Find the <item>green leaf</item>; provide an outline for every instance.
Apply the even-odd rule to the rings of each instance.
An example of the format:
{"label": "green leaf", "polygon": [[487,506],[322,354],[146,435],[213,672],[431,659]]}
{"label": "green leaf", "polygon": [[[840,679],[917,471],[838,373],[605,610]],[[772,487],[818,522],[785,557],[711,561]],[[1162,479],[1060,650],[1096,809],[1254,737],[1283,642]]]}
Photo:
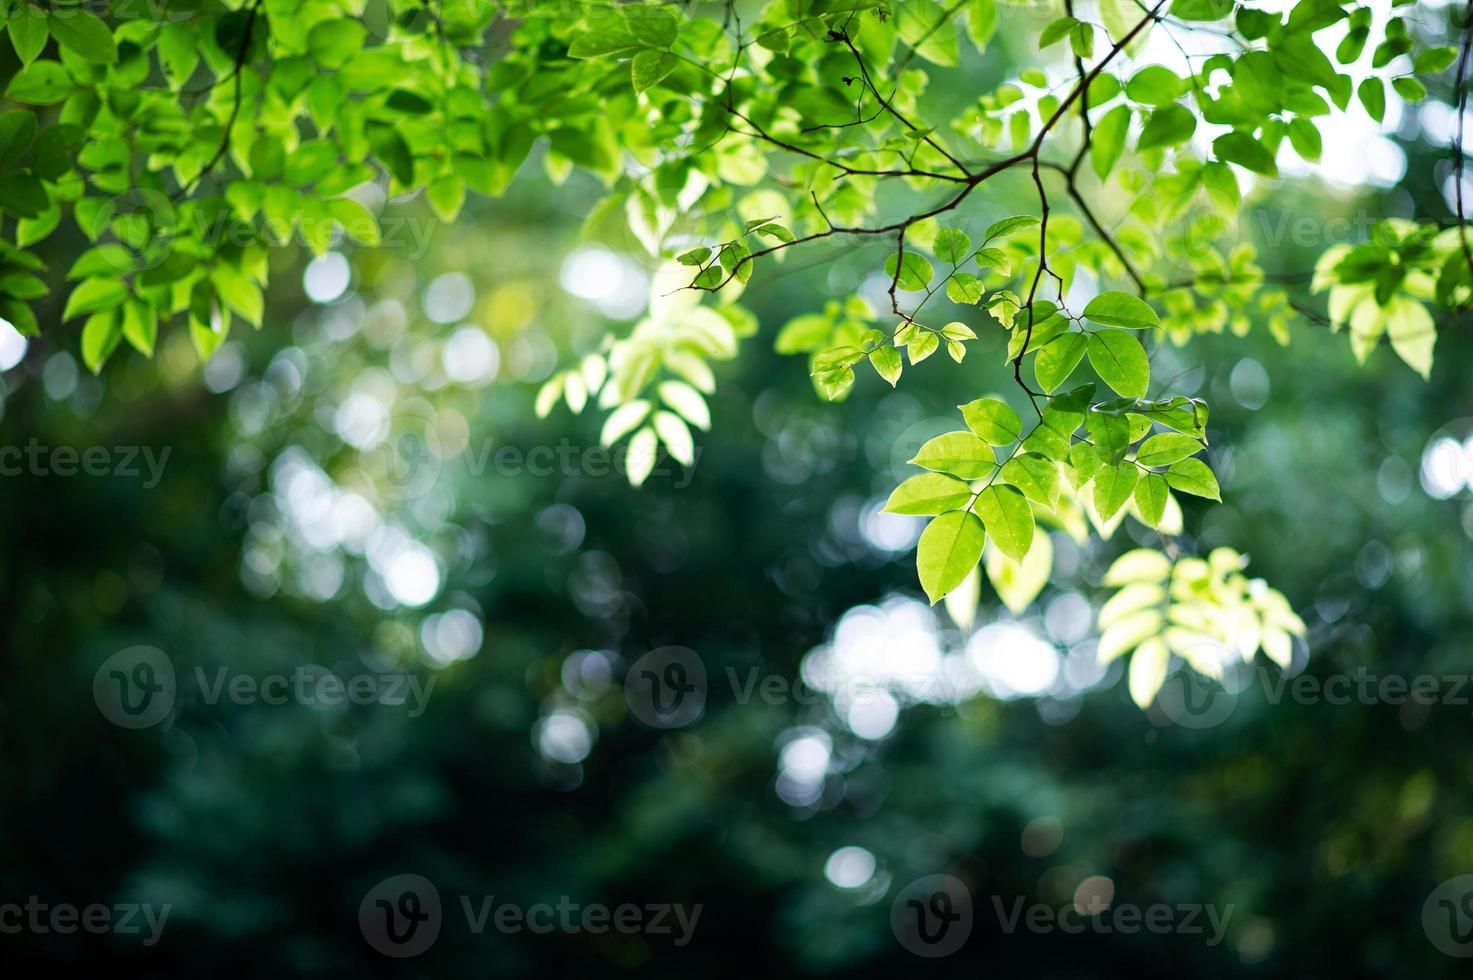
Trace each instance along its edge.
{"label": "green leaf", "polygon": [[922,534],[917,547],[917,569],[920,582],[932,605],[959,585],[976,566],[981,557],[986,538],[983,524],[973,513],[954,511],[932,519]]}
{"label": "green leaf", "polygon": [[1125,462],[1118,465],[1108,465],[1100,468],[1095,474],[1092,481],[1094,506],[1101,519],[1107,521],[1114,516],[1131,496],[1136,486],[1138,471],[1134,463]]}
{"label": "green leaf", "polygon": [[1120,395],[1129,398],[1143,398],[1147,392],[1149,381],[1149,361],[1143,347],[1133,335],[1123,330],[1111,329],[1096,332],[1089,337],[1087,351],[1091,365],[1103,380]]}
{"label": "green leaf", "polygon": [[133,271],[136,263],[132,254],[120,244],[107,243],[84,251],[73,264],[66,275],[68,279],[117,276]]}
{"label": "green leaf", "polygon": [[1321,135],[1316,125],[1309,119],[1299,117],[1289,121],[1288,134],[1295,151],[1306,161],[1315,162],[1320,160],[1323,147]]}
{"label": "green leaf", "polygon": [[1054,507],[1059,495],[1059,476],[1058,465],[1052,460],[1034,453],[1016,453],[1002,466],[998,479],[1019,489],[1027,497],[1047,507]]}
{"label": "green leaf", "polygon": [[574,39],[568,49],[568,56],[578,59],[592,59],[636,51],[643,47],[642,43],[624,30],[618,31],[603,31],[584,34]]}
{"label": "green leaf", "polygon": [[967,483],[949,476],[937,473],[924,473],[908,479],[895,488],[887,501],[884,510],[889,513],[911,515],[935,515],[963,508],[971,500],[972,490]]}
{"label": "green leaf", "polygon": [[92,278],[83,281],[76,286],[68,297],[62,318],[65,321],[80,316],[111,309],[121,304],[127,295],[127,290],[121,279],[113,278]]}
{"label": "green leaf", "polygon": [[1235,131],[1216,138],[1213,143],[1214,154],[1222,160],[1240,165],[1251,171],[1268,176],[1278,176],[1278,169],[1273,156],[1260,142],[1244,132]]}
{"label": "green leaf", "polygon": [[1143,150],[1159,147],[1174,146],[1184,142],[1192,136],[1197,126],[1197,116],[1185,107],[1174,103],[1157,109],[1151,113],[1137,142],[1138,149]]}
{"label": "green leaf", "polygon": [[1193,455],[1203,448],[1197,440],[1185,435],[1174,433],[1163,433],[1152,436],[1143,442],[1137,451],[1137,461],[1146,466],[1166,466]]}
{"label": "green leaf", "polygon": [[401,133],[395,127],[384,124],[370,124],[366,131],[370,145],[375,155],[395,178],[402,184],[408,186],[414,183],[414,162],[412,154]]}
{"label": "green leaf", "polygon": [[679,62],[677,57],[668,51],[660,51],[648,49],[637,52],[631,61],[631,79],[634,90],[641,93],[658,83],[670,74],[677,66]]}
{"label": "green leaf", "polygon": [[1220,490],[1215,476],[1207,465],[1199,459],[1189,458],[1173,463],[1165,474],[1165,479],[1171,488],[1197,496],[1220,501]]}
{"label": "green leaf", "polygon": [[350,237],[362,244],[376,247],[380,242],[380,233],[377,221],[374,217],[362,204],[351,198],[343,197],[326,201],[328,211]]}
{"label": "green leaf", "polygon": [[1006,446],[1020,438],[1022,424],[1018,413],[1001,400],[993,398],[981,398],[959,407],[968,426],[976,435],[989,444],[995,446]]}
{"label": "green leaf", "polygon": [[1048,582],[1053,563],[1053,546],[1048,534],[1036,534],[1027,554],[1020,563],[1006,556],[997,547],[987,548],[984,553],[984,565],[989,581],[1008,609],[1016,615],[1021,615],[1032,603]]}
{"label": "green leaf", "polygon": [[30,146],[35,137],[37,130],[35,113],[25,110],[12,110],[0,114],[0,170],[8,168],[20,158]]}
{"label": "green leaf", "polygon": [[107,310],[92,314],[85,322],[81,337],[81,350],[84,363],[95,374],[99,373],[106,360],[117,347],[122,335],[117,310]]}
{"label": "green leaf", "polygon": [[1090,158],[1092,167],[1101,180],[1108,179],[1122,153],[1132,117],[1131,108],[1120,104],[1106,113],[1095,126],[1090,147]]}
{"label": "green leaf", "polygon": [[1093,25],[1085,22],[1081,22],[1075,25],[1069,33],[1070,46],[1073,53],[1081,59],[1087,59],[1093,57],[1095,29]]}
{"label": "green leaf", "polygon": [[[907,251],[902,254],[892,253],[886,259],[884,268],[886,275],[895,279],[901,289],[909,291],[924,291],[933,277],[933,267],[924,257],[913,251]],[[897,266],[899,270],[897,277]]]}
{"label": "green leaf", "polygon": [[1165,510],[1169,490],[1165,478],[1158,474],[1142,474],[1134,489],[1134,503],[1143,522],[1154,528],[1158,528]]}
{"label": "green leaf", "polygon": [[1040,49],[1046,48],[1068,36],[1075,27],[1080,24],[1079,20],[1071,16],[1064,16],[1056,19],[1046,26],[1040,36],[1039,45]]}
{"label": "green leaf", "polygon": [[465,199],[465,181],[453,174],[446,174],[430,183],[425,192],[432,209],[438,218],[448,223],[453,222],[458,215]]}
{"label": "green leaf", "polygon": [[1186,88],[1186,82],[1170,69],[1160,65],[1150,65],[1140,70],[1126,83],[1125,90],[1128,98],[1140,103],[1157,107],[1171,104],[1182,95]]}
{"label": "green leaf", "polygon": [[1392,85],[1396,92],[1407,102],[1416,103],[1426,99],[1427,91],[1424,85],[1416,78],[1409,76],[1403,76],[1392,80]]}
{"label": "green leaf", "polygon": [[50,10],[47,20],[50,35],[61,45],[89,61],[99,64],[114,64],[117,60],[117,49],[111,32],[103,21],[88,11],[79,7],[60,7]]}
{"label": "green leaf", "polygon": [[1068,333],[1038,351],[1034,367],[1038,382],[1044,391],[1051,394],[1060,387],[1085,356],[1087,343],[1085,335],[1078,333]]}
{"label": "green leaf", "polygon": [[157,314],[153,307],[141,300],[129,297],[122,309],[122,335],[137,350],[147,356],[152,356],[156,340],[158,319]]}
{"label": "green leaf", "polygon": [[989,537],[1004,554],[1016,561],[1022,561],[1030,548],[1034,533],[1034,520],[1032,508],[1022,493],[1012,486],[994,484],[981,492],[973,506],[974,511],[980,516]]}
{"label": "green leaf", "polygon": [[[780,329],[774,343],[774,350],[780,354],[790,354],[813,351],[827,344],[831,331],[831,324],[828,318],[817,314],[804,314],[790,320]],[[697,249],[692,252],[699,252],[703,249]]]}
{"label": "green leaf", "polygon": [[61,101],[71,93],[75,86],[67,72],[59,63],[52,61],[36,61],[16,74],[11,80],[6,90],[6,97],[19,102],[35,105],[50,105]]}
{"label": "green leaf", "polygon": [[1433,74],[1441,72],[1453,64],[1457,56],[1457,48],[1450,46],[1441,46],[1426,49],[1418,53],[1414,60],[1413,71],[1418,74]]}
{"label": "green leaf", "polygon": [[217,294],[223,302],[248,322],[257,327],[261,326],[264,310],[264,298],[260,287],[239,270],[223,265],[217,265],[211,270],[210,279],[216,288]]}
{"label": "green leaf", "polygon": [[893,387],[897,385],[903,369],[903,362],[899,350],[887,344],[875,348],[869,355],[869,361],[879,375]]}
{"label": "green leaf", "polygon": [[1385,94],[1383,82],[1378,77],[1368,77],[1361,82],[1357,91],[1360,100],[1369,115],[1379,123],[1384,120],[1385,110]]}
{"label": "green leaf", "polygon": [[958,34],[951,9],[944,9],[934,0],[907,0],[896,7],[896,31],[903,42],[928,61],[946,67],[955,67],[958,63]]}
{"label": "green leaf", "polygon": [[326,175],[337,164],[340,154],[338,146],[332,141],[319,139],[303,142],[287,158],[284,174],[288,182],[298,185],[310,184]]}
{"label": "green leaf", "polygon": [[939,230],[933,245],[933,250],[937,257],[945,261],[955,264],[960,263],[971,252],[971,239],[960,229],[947,227]]}
{"label": "green leaf", "polygon": [[984,240],[990,243],[993,239],[1009,236],[1019,231],[1040,224],[1040,219],[1030,215],[1019,215],[1001,219],[990,225],[985,234]]}
{"label": "green leaf", "polygon": [[1138,548],[1125,553],[1118,557],[1107,570],[1102,580],[1102,585],[1116,587],[1138,582],[1146,582],[1155,583],[1163,581],[1172,571],[1172,561],[1160,551],[1148,548]]}
{"label": "green leaf", "polygon": [[852,368],[844,368],[833,371],[813,374],[813,382],[822,397],[828,401],[839,401],[846,397],[853,385],[855,378]]}
{"label": "green leaf", "polygon": [[11,12],[10,18],[6,24],[15,52],[23,65],[28,65],[38,57],[44,48],[49,36],[48,22],[45,13],[30,3],[18,3]]}
{"label": "green leaf", "polygon": [[1235,0],[1173,0],[1169,11],[1172,16],[1181,20],[1207,22],[1221,19],[1231,14],[1236,6]]}
{"label": "green leaf", "polygon": [[323,20],[314,25],[308,35],[308,51],[319,64],[331,69],[341,68],[361,50],[367,34],[366,29],[356,21],[344,18]]}
{"label": "green leaf", "polygon": [[1098,295],[1085,306],[1082,315],[1095,322],[1108,326],[1132,329],[1149,329],[1160,325],[1159,315],[1148,303],[1137,297],[1123,292],[1108,291]]}
{"label": "green leaf", "polygon": [[985,292],[981,281],[977,276],[967,273],[956,272],[952,275],[947,283],[946,292],[948,299],[955,303],[962,305],[973,305],[980,302]]}
{"label": "green leaf", "polygon": [[983,52],[995,31],[998,18],[995,0],[969,0],[966,17],[968,35],[979,52]]}
{"label": "green leaf", "polygon": [[1170,660],[1170,652],[1164,640],[1154,636],[1147,639],[1138,646],[1131,659],[1128,677],[1128,685],[1131,697],[1138,707],[1144,710],[1152,703],[1165,680]]}
{"label": "green leaf", "polygon": [[1393,349],[1401,359],[1419,373],[1425,379],[1429,378],[1432,365],[1436,331],[1432,317],[1421,303],[1404,296],[1396,296],[1385,310],[1386,333]]}
{"label": "green leaf", "polygon": [[959,431],[939,435],[926,442],[909,462],[930,470],[945,472],[964,479],[974,479],[990,474],[996,465],[995,455],[992,447],[972,433]]}

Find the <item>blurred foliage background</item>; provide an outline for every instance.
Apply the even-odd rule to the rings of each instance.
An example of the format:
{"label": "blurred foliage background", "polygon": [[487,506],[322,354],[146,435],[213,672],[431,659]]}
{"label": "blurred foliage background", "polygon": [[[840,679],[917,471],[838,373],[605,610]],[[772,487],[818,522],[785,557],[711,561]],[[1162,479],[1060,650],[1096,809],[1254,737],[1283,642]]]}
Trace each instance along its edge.
{"label": "blurred foliage background", "polygon": [[[704,906],[691,944],[656,936],[475,934],[451,922],[413,968],[442,974],[581,975],[895,974],[921,965],[890,934],[891,899],[915,877],[951,873],[971,889],[977,922],[966,948],[929,969],[1103,976],[1458,975],[1422,929],[1423,900],[1440,881],[1473,870],[1473,705],[1273,703],[1266,670],[1229,679],[1231,711],[1215,726],[1195,729],[1131,706],[1119,672],[1093,664],[1092,623],[1101,573],[1139,526],[1083,548],[1057,534],[1055,574],[1031,610],[1015,618],[989,593],[970,632],[923,604],[910,559],[920,520],[878,514],[916,444],[946,427],[954,405],[1005,385],[1000,334],[987,333],[964,366],[933,358],[893,392],[868,376],[844,404],[819,403],[800,360],[770,352],[777,327],[822,295],[846,292],[875,257],[843,249],[795,257],[747,292],[762,329],[720,373],[712,427],[690,472],[669,460],[639,492],[602,464],[595,417],[532,413],[538,383],[639,318],[652,272],[634,242],[582,233],[593,184],[554,187],[533,162],[503,200],[474,202],[456,226],[438,225],[419,200],[387,204],[404,222],[377,251],[276,252],[268,323],[199,365],[183,333],[164,337],[155,360],[121,356],[98,378],[80,369],[70,331],[0,341],[4,445],[150,447],[163,477],[6,475],[0,512],[0,899],[171,904],[163,939],[151,948],[125,936],[0,936],[6,965],[58,964],[119,974],[375,975],[405,968],[363,942],[356,912],[365,892],[389,874],[425,874],[452,907],[461,894],[518,902],[677,902]],[[1429,385],[1383,349],[1358,368],[1344,339],[1305,319],[1283,349],[1262,330],[1159,352],[1156,373],[1209,398],[1225,503],[1190,502],[1187,541],[1239,547],[1311,624],[1295,674],[1467,675],[1473,611],[1473,428],[1466,321],[1444,325]],[[1239,227],[1273,272],[1300,273],[1359,216],[1446,215],[1448,106],[1434,101],[1361,155],[1374,165],[1328,195],[1291,179],[1252,198]],[[194,669],[258,677],[302,669],[434,679],[427,706],[207,703]],[[1232,906],[1226,936],[1004,932],[993,900],[1065,906],[1103,895],[1115,903]],[[666,644],[696,650],[711,679],[704,718],[678,731],[654,731],[631,716],[622,682],[632,661]],[[137,732],[110,724],[92,698],[93,675],[111,654],[139,643],[165,650],[181,678],[171,717]],[[403,438],[423,438],[427,478],[406,488],[378,467]],[[813,684],[803,698],[742,697],[752,676]],[[1019,186],[1001,184],[978,206],[1004,215]],[[77,244],[52,240],[55,265]],[[863,698],[844,680],[875,680]]]}

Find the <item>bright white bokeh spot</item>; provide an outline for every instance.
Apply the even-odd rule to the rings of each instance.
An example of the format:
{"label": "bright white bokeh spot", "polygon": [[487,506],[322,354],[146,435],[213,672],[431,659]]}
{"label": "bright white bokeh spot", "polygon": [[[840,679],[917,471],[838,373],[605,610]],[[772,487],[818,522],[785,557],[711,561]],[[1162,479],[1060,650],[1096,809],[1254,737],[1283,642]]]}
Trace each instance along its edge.
{"label": "bright white bokeh spot", "polygon": [[421,642],[429,658],[440,666],[474,656],[480,650],[483,639],[483,627],[475,614],[466,609],[453,609],[443,613],[427,617],[421,628]]}
{"label": "bright white bokeh spot", "polygon": [[809,782],[820,780],[826,774],[831,756],[831,741],[825,732],[814,730],[787,743],[782,749],[779,756],[779,767],[788,775],[800,781]]}
{"label": "bright white bokeh spot", "polygon": [[10,321],[0,318],[0,371],[9,370],[21,362],[28,348],[29,341],[19,333]]}
{"label": "bright white bokeh spot", "polygon": [[590,753],[594,739],[594,729],[581,714],[560,708],[540,720],[534,728],[533,739],[538,751],[547,758],[570,765],[581,762]]}
{"label": "bright white bokeh spot", "polygon": [[394,599],[406,606],[421,607],[435,597],[440,587],[440,570],[433,554],[429,548],[416,541],[408,540],[386,561],[383,573],[384,584]]}
{"label": "bright white bokeh spot", "polygon": [[612,685],[613,665],[610,655],[601,651],[583,650],[569,655],[562,665],[561,674],[563,686],[575,697],[584,701],[592,701],[603,695]]}
{"label": "bright white bokeh spot", "polygon": [[1256,411],[1267,403],[1270,392],[1270,379],[1266,371],[1259,362],[1251,358],[1243,358],[1234,366],[1229,379],[1229,386],[1234,399],[1245,408]]}
{"label": "bright white bokeh spot", "polygon": [[475,327],[465,327],[455,331],[447,341],[442,352],[442,366],[447,376],[457,382],[468,385],[483,384],[489,381],[495,374],[499,365],[499,352],[496,345],[482,329]]}
{"label": "bright white bokeh spot", "polygon": [[75,359],[65,351],[59,351],[48,358],[42,372],[42,384],[48,398],[57,401],[66,400],[76,389],[79,378],[79,371]]}
{"label": "bright white bokeh spot", "polygon": [[561,267],[560,282],[565,291],[575,296],[601,305],[610,316],[620,318],[632,317],[643,309],[649,283],[643,269],[629,259],[604,248],[592,246],[579,249],[570,254]]}
{"label": "bright white bokeh spot", "polygon": [[1014,623],[991,623],[972,635],[967,647],[968,657],[995,695],[1002,698],[1040,695],[1053,686],[1060,670],[1060,657],[1053,646],[1025,627]]}
{"label": "bright white bokeh spot", "polygon": [[874,691],[854,699],[847,709],[844,720],[855,735],[868,740],[883,739],[893,731],[898,720],[900,706],[893,696],[884,691]]}
{"label": "bright white bokeh spot", "polygon": [[825,862],[824,875],[834,886],[844,889],[859,889],[870,881],[876,869],[876,860],[873,854],[865,848],[854,846],[845,846],[834,851]]}
{"label": "bright white bokeh spot", "polygon": [[867,543],[876,550],[891,553],[907,551],[914,547],[926,523],[924,518],[888,513],[884,511],[886,499],[882,498],[874,501],[866,507],[860,520],[860,530]]}
{"label": "bright white bokeh spot", "polygon": [[306,294],[312,301],[321,304],[329,303],[341,297],[347,290],[351,281],[351,269],[347,259],[343,254],[336,252],[328,252],[309,263],[303,273],[303,287]]}
{"label": "bright white bokeh spot", "polygon": [[245,359],[241,345],[234,342],[226,342],[204,365],[204,380],[207,388],[214,393],[219,394],[235,388],[243,378],[245,370]]}
{"label": "bright white bokeh spot", "polygon": [[1421,479],[1424,490],[1434,499],[1447,499],[1458,493],[1473,480],[1473,436],[1463,443],[1451,437],[1443,436],[1430,443],[1424,452],[1421,464]]}
{"label": "bright white bokeh spot", "polygon": [[377,398],[362,392],[356,392],[344,400],[339,406],[334,416],[334,429],[345,442],[361,450],[368,449],[382,442],[387,434],[388,410]]}
{"label": "bright white bokeh spot", "polygon": [[427,286],[423,299],[423,309],[427,317],[434,322],[444,324],[454,323],[465,318],[473,308],[476,296],[473,284],[465,274],[458,272],[439,275]]}

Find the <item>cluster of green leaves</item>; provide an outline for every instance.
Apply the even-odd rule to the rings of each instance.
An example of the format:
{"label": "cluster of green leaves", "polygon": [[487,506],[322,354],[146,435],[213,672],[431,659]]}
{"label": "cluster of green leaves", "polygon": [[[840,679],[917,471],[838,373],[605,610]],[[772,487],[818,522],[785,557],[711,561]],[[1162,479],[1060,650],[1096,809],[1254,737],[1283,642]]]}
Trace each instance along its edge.
{"label": "cluster of green leaves", "polygon": [[1119,397],[1095,402],[1095,382],[1050,397],[1027,429],[1017,411],[998,398],[983,398],[960,407],[967,428],[938,436],[923,445],[911,462],[931,471],[901,483],[886,505],[892,513],[934,515],[918,545],[917,562],[921,583],[934,603],[962,583],[976,566],[989,539],[1005,557],[1022,563],[1032,547],[1036,517],[1066,528],[1083,505],[1099,526],[1109,522],[1130,502],[1132,514],[1151,528],[1163,528],[1173,490],[1219,500],[1218,484],[1209,467],[1195,456],[1206,447],[1207,406],[1201,400],[1177,396],[1148,400],[1150,374],[1147,353],[1133,332],[1160,326],[1153,308],[1127,293],[1105,292],[1088,302],[1079,318],[1039,304],[1032,311],[1045,317],[1037,326],[1018,321],[1011,329],[1010,359],[1030,356],[1044,391],[1053,393],[1086,358],[1101,381]]}
{"label": "cluster of green leaves", "polygon": [[660,445],[682,465],[694,466],[695,448],[690,426],[707,431],[711,421],[706,396],[715,391],[715,377],[710,362],[735,358],[740,340],[757,332],[756,319],[737,305],[712,307],[700,305],[694,293],[673,291],[671,274],[681,275],[677,266],[654,278],[648,313],[625,339],[607,341],[602,351],[585,356],[576,367],[553,375],[538,391],[534,407],[539,418],[549,414],[560,398],[576,414],[592,403],[609,412],[601,429],[601,443],[610,448],[628,436],[626,477],[633,486],[640,486],[654,468]]}
{"label": "cluster of green leaves", "polygon": [[[23,106],[0,114],[0,210],[18,220],[3,257],[6,267],[43,272],[25,250],[54,233],[66,216],[93,245],[68,272],[73,285],[60,319],[85,318],[81,349],[95,371],[122,340],[151,354],[159,322],[182,314],[204,358],[223,342],[234,316],[260,326],[267,249],[297,238],[320,255],[342,231],[370,246],[381,238],[375,217],[352,192],[378,180],[391,194],[422,187],[441,218],[454,217],[468,186],[492,194],[504,187],[532,144],[531,132],[514,132],[509,120],[488,111],[485,71],[463,55],[461,47],[478,43],[498,11],[489,6],[459,3],[442,9],[436,35],[386,20],[377,37],[354,18],[360,6],[328,0],[250,0],[237,9],[203,0],[171,4],[156,17],[120,15],[111,25],[82,6],[12,1],[5,27],[15,58],[0,77],[5,99]],[[40,328],[30,303],[44,294],[33,279],[0,281],[0,314],[26,334]],[[414,10],[416,5],[395,2],[389,12]]]}
{"label": "cluster of green leaves", "polygon": [[1312,288],[1314,292],[1328,291],[1330,321],[1335,331],[1348,324],[1351,347],[1357,360],[1363,363],[1384,335],[1397,355],[1425,378],[1430,375],[1436,338],[1435,324],[1426,304],[1456,307],[1467,304],[1473,296],[1473,280],[1462,229],[1446,229],[1401,219],[1388,219],[1374,227],[1370,241],[1359,245],[1339,244],[1327,250],[1317,263]]}
{"label": "cluster of green leaves", "polygon": [[1230,547],[1215,548],[1206,558],[1172,557],[1151,549],[1135,549],[1118,557],[1105,574],[1104,584],[1119,589],[1099,610],[1098,623],[1101,633],[1097,657],[1102,665],[1132,653],[1127,683],[1132,697],[1143,709],[1153,701],[1166,678],[1173,653],[1201,674],[1220,679],[1225,667],[1235,659],[1251,661],[1260,648],[1276,665],[1288,669],[1292,656],[1293,637],[1304,635],[1305,625],[1284,596],[1260,579],[1248,579],[1242,572],[1248,560]]}
{"label": "cluster of green leaves", "polygon": [[[570,0],[560,4],[331,0],[184,0],[156,18],[99,17],[75,4],[5,0],[10,48],[0,60],[0,207],[13,221],[0,245],[0,314],[29,334],[55,280],[29,249],[69,220],[93,245],[74,261],[58,319],[82,321],[82,354],[95,371],[123,341],[148,354],[162,322],[182,316],[202,357],[217,349],[236,317],[260,325],[270,249],[297,238],[318,254],[344,234],[370,246],[381,238],[371,204],[419,191],[441,219],[455,218],[468,190],[496,195],[533,153],[556,184],[580,167],[608,188],[587,228],[680,274],[678,301],[663,271],[648,315],[544,386],[537,410],[604,408],[604,442],[630,439],[631,481],[644,479],[659,447],[690,463],[719,362],[758,326],[737,301],[762,270],[798,249],[865,240],[886,243],[887,312],[856,296],[794,319],[778,334],[778,349],[807,355],[815,389],[828,400],[847,397],[863,360],[891,385],[941,347],[959,363],[980,331],[1005,330],[1011,373],[1039,421],[1026,432],[989,401],[968,406],[967,428],[922,451],[930,493],[896,506],[939,507],[919,549],[922,584],[933,599],[965,585],[985,551],[1014,602],[1037,577],[1035,520],[1100,528],[1127,511],[1163,531],[1179,522],[1172,491],[1216,498],[1217,480],[1193,453],[1205,443],[1206,405],[1177,395],[1152,399],[1146,343],[1263,325],[1285,343],[1297,311],[1286,290],[1267,288],[1251,244],[1232,240],[1246,174],[1273,179],[1283,146],[1312,162],[1324,151],[1318,122],[1356,101],[1380,120],[1391,97],[1416,102],[1455,59],[1451,47],[1420,45],[1398,0],[1387,19],[1359,0],[1301,0],[1279,13],[1231,0],[1100,0],[1097,20],[1063,2],[1045,18],[999,17],[998,0],[734,0],[711,7]],[[1422,374],[1431,368],[1431,304],[1464,305],[1473,291],[1473,254],[1454,231],[1392,225],[1388,238],[1325,257],[1315,285],[1331,290],[1331,321],[1348,323],[1359,356],[1382,335]],[[962,105],[933,93],[933,76],[983,55],[1001,25],[1039,48],[1039,61]],[[1230,52],[1192,60],[1187,71],[1137,61],[1151,35],[1197,31],[1229,39]],[[973,205],[994,180],[1037,210],[984,224]],[[1096,384],[1065,388],[1084,363],[1116,397],[1095,401]],[[940,296],[959,311],[920,319]],[[1079,291],[1095,297],[1076,315],[1067,306]],[[1366,51],[1375,75],[1355,81]]]}

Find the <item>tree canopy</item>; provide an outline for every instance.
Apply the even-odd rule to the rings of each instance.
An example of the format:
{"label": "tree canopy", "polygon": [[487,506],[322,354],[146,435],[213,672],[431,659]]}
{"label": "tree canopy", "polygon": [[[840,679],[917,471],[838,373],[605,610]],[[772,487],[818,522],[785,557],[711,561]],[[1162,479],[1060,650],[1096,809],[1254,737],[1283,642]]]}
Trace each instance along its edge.
{"label": "tree canopy", "polygon": [[[1226,545],[1196,555],[1186,530],[1191,498],[1220,499],[1208,444],[1209,405],[1152,370],[1162,350],[1203,334],[1263,332],[1288,345],[1299,330],[1343,330],[1360,361],[1382,344],[1424,378],[1432,371],[1437,330],[1473,299],[1473,253],[1463,228],[1461,133],[1468,27],[1422,31],[1414,5],[1309,0],[1285,5],[1199,0],[1004,3],[999,0],[780,0],[723,4],[298,0],[93,5],[9,0],[0,73],[7,108],[0,116],[0,315],[26,335],[80,322],[80,355],[95,373],[125,346],[151,357],[162,329],[186,329],[200,358],[209,358],[241,323],[262,327],[271,250],[298,240],[321,255],[343,234],[367,248],[381,243],[384,202],[420,193],[441,220],[455,219],[469,193],[498,195],[533,157],[557,184],[584,170],[607,191],[586,220],[590,233],[618,235],[657,266],[648,314],[566,365],[538,393],[536,411],[603,412],[602,441],[627,446],[630,483],[643,483],[661,453],[691,466],[721,362],[737,358],[762,328],[743,299],[795,266],[865,250],[870,272],[834,287],[774,333],[776,351],[806,358],[816,398],[843,401],[870,369],[892,388],[916,376],[934,353],[964,363],[985,334],[1005,337],[1003,358],[976,365],[977,396],[957,407],[956,429],[921,444],[887,509],[931,518],[917,545],[918,584],[959,623],[971,623],[984,577],[1010,607],[1027,607],[1047,580],[1053,555],[1044,527],[1109,538],[1126,519],[1158,532],[1160,543],[1125,551],[1104,578],[1117,592],[1099,611],[1102,662],[1130,655],[1129,690],[1142,707],[1154,700],[1174,655],[1212,676],[1228,656],[1287,664],[1304,624],[1281,593],[1246,574],[1246,558]],[[1313,191],[1326,128],[1353,112],[1384,122],[1392,105],[1418,103],[1439,85],[1459,110],[1451,212],[1383,219],[1361,240],[1330,245],[1309,269],[1269,269],[1230,230],[1249,190],[1292,173]],[[978,91],[952,82],[997,46],[1037,52]],[[54,235],[82,241],[67,269],[44,266],[36,247]],[[1007,184],[1008,213],[978,206],[978,188]]]}

